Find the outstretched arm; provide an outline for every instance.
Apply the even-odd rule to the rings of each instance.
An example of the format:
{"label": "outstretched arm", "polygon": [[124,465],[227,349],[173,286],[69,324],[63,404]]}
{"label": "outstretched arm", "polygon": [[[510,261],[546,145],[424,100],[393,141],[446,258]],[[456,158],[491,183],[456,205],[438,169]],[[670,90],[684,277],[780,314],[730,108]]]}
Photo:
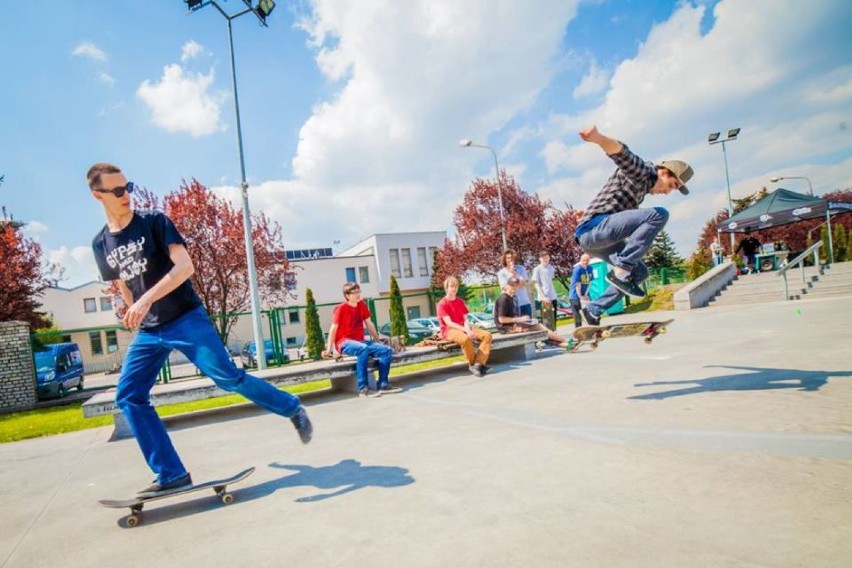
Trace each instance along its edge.
{"label": "outstretched arm", "polygon": [[579,131],[579,135],[584,141],[596,144],[602,148],[606,154],[611,155],[619,153],[622,149],[622,144],[617,140],[604,135],[598,131],[596,126],[592,125],[584,128]]}

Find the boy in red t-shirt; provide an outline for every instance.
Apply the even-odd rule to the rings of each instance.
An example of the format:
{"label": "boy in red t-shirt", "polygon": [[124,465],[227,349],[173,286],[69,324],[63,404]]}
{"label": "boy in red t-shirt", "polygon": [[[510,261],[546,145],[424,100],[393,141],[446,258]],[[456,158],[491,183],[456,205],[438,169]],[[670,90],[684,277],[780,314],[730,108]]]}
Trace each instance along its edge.
{"label": "boy in red t-shirt", "polygon": [[[457,278],[450,276],[445,279],[444,284],[446,295],[437,305],[437,312],[441,329],[441,336],[460,345],[469,365],[469,369],[472,374],[483,377],[489,369],[486,365],[490,352],[492,337],[490,332],[476,328],[472,328],[466,317],[468,310],[463,298],[457,297],[459,282]],[[480,342],[478,350],[475,350],[473,343],[474,339]]]}
{"label": "boy in red t-shirt", "polygon": [[[371,314],[366,304],[361,298],[360,286],[356,283],[348,282],[343,286],[344,301],[334,309],[332,325],[329,331],[327,349],[323,352],[323,356],[329,356],[336,351],[357,358],[356,364],[357,389],[359,397],[374,397],[383,394],[402,392],[401,388],[391,386],[388,379],[393,351],[391,347],[380,342],[381,338],[370,318]],[[370,391],[369,386],[368,363],[370,357],[377,359],[379,374],[376,391]],[[364,336],[365,326],[373,341],[365,341]]]}

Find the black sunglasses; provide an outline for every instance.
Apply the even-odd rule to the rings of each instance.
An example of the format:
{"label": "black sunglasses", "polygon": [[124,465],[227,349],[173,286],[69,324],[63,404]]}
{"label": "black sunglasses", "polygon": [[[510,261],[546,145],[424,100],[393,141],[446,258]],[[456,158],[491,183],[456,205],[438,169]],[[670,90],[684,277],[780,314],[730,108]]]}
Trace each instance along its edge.
{"label": "black sunglasses", "polygon": [[121,186],[110,189],[92,189],[92,191],[105,194],[110,193],[119,198],[123,196],[126,192],[132,194],[135,188],[135,184],[132,182],[128,182],[125,186]]}

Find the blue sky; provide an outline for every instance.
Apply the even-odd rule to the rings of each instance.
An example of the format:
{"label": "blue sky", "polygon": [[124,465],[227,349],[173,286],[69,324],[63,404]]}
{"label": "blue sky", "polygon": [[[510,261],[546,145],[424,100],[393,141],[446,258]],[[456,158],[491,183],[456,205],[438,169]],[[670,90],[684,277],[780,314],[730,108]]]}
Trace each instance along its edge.
{"label": "blue sky", "polygon": [[[679,158],[691,162],[696,172],[690,197],[650,197],[645,204],[666,206],[672,212],[668,229],[683,256],[692,251],[703,223],[727,203],[721,147],[706,145],[707,133],[741,126],[740,139],[727,145],[733,197],[750,194],[777,175],[808,176],[817,194],[852,185],[852,3],[843,0],[674,2],[536,0],[532,2],[489,0],[325,0],[281,1],[264,29],[249,15],[233,22],[251,208],[282,223],[287,247],[350,245],[375,232],[451,229],[452,211],[475,176],[494,176],[490,152],[457,147],[463,137],[494,146],[500,162],[527,191],[583,209],[609,175],[612,166],[598,149],[580,141],[576,130],[593,122],[649,160]],[[120,2],[69,0],[53,3],[12,2],[5,6],[0,28],[2,134],[0,138],[0,201],[42,244],[48,257],[66,267],[66,287],[89,281],[96,274],[88,243],[104,222],[101,209],[85,188],[84,171],[95,161],[117,162],[131,179],[162,196],[192,176],[235,201],[239,178],[226,23],[212,6],[188,16],[182,1]],[[791,180],[782,186],[804,192],[807,182]],[[220,1],[225,11],[236,12],[242,1]]]}

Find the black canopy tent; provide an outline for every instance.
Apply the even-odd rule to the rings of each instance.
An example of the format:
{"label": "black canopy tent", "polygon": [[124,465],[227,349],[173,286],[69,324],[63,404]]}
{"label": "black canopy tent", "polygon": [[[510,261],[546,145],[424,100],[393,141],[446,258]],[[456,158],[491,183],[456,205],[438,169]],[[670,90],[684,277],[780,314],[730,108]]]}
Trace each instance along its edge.
{"label": "black canopy tent", "polygon": [[830,216],[846,212],[852,212],[852,203],[830,202],[821,198],[794,192],[783,188],[779,188],[752,205],[726,220],[717,224],[716,228],[718,233],[744,233],[788,224],[804,220],[825,217],[828,225],[829,246],[829,257],[833,262],[833,246],[831,240],[831,234]]}

